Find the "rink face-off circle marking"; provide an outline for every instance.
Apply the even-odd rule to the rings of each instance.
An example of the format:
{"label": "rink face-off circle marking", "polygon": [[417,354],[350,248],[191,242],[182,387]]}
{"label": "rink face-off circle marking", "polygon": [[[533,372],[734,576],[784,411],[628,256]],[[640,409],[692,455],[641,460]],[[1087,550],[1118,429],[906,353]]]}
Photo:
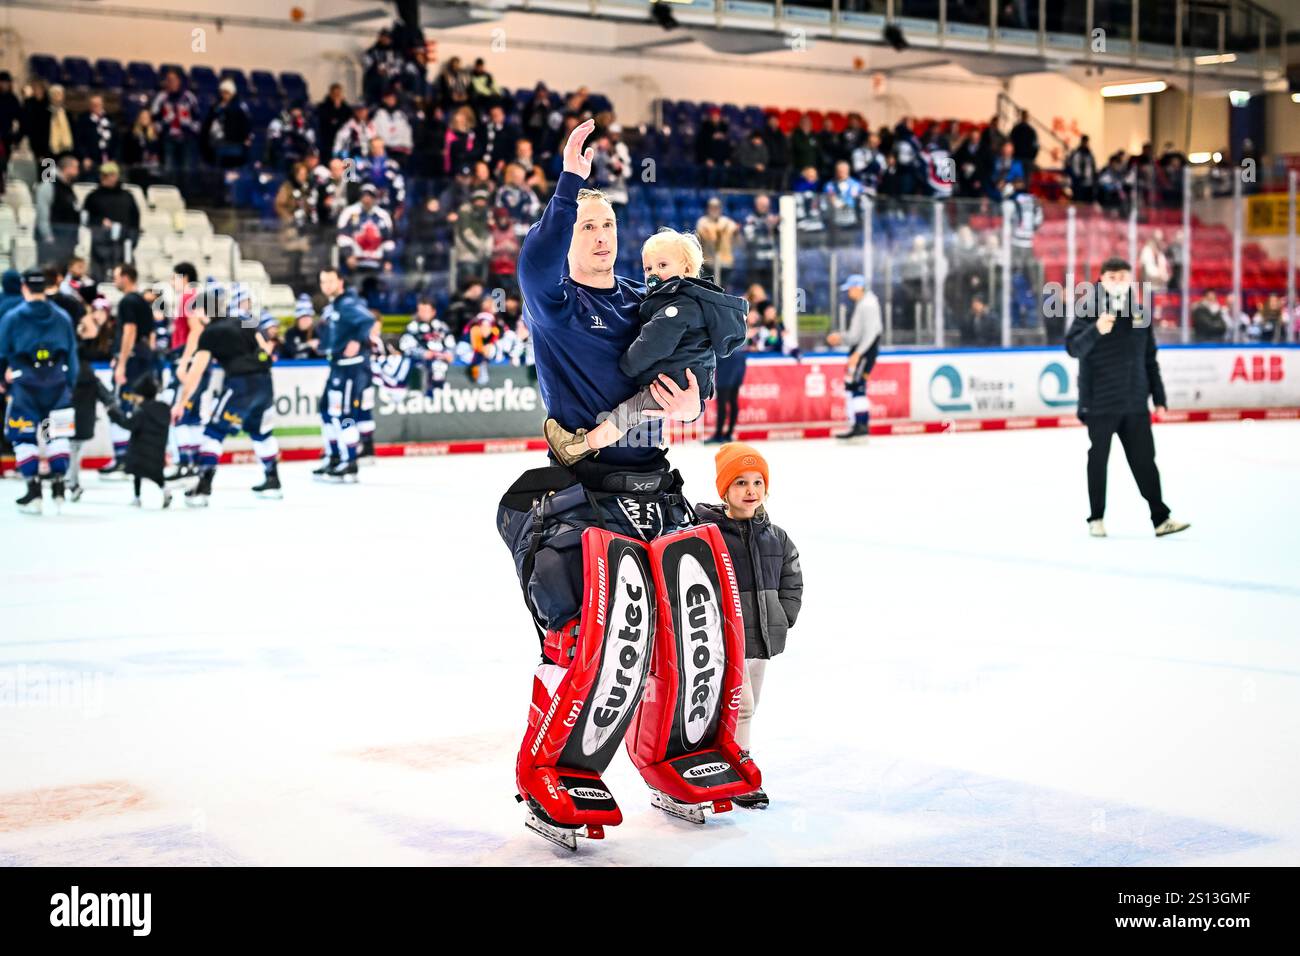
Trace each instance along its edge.
{"label": "rink face-off circle marking", "polygon": [[0,793],[0,833],[53,825],[65,824],[91,817],[112,816],[148,808],[145,792],[125,781],[105,781],[92,783],[5,793]]}

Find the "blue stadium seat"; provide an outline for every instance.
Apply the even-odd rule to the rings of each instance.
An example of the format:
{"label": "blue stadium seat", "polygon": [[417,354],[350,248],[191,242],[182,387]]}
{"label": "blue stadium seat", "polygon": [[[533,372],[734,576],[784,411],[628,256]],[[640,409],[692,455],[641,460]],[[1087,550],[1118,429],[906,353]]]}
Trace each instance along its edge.
{"label": "blue stadium seat", "polygon": [[159,84],[159,77],[153,65],[137,61],[132,61],[126,67],[126,84],[128,88],[148,92],[157,91]]}
{"label": "blue stadium seat", "polygon": [[53,56],[38,54],[30,56],[29,65],[30,72],[35,76],[45,80],[48,85],[62,82],[62,70],[57,59]]}
{"label": "blue stadium seat", "polygon": [[283,72],[279,76],[281,88],[286,98],[291,101],[297,99],[308,99],[308,90],[306,82],[301,75],[295,72]]}
{"label": "blue stadium seat", "polygon": [[254,129],[267,126],[279,113],[279,109],[269,102],[255,97],[251,97],[245,101],[249,108],[250,118]]}
{"label": "blue stadium seat", "polygon": [[96,85],[107,90],[121,90],[126,84],[126,75],[122,64],[117,60],[102,58],[95,62],[95,69],[98,80]]}
{"label": "blue stadium seat", "polygon": [[64,76],[64,81],[67,86],[77,88],[90,88],[93,84],[93,72],[89,62],[85,59],[80,57],[65,57],[63,62]]}
{"label": "blue stadium seat", "polygon": [[250,73],[249,77],[254,93],[264,99],[279,98],[279,86],[273,74],[266,71],[257,70]]}
{"label": "blue stadium seat", "polygon": [[136,91],[123,92],[121,103],[121,110],[124,123],[129,127],[134,123],[136,117],[141,110],[148,109],[154,92]]}
{"label": "blue stadium seat", "polygon": [[237,93],[241,96],[248,96],[249,86],[248,81],[243,71],[236,68],[223,68],[220,73],[221,80],[231,79],[235,85]]}
{"label": "blue stadium seat", "polygon": [[215,71],[205,66],[194,66],[190,72],[190,86],[196,95],[211,97],[216,96],[219,81]]}

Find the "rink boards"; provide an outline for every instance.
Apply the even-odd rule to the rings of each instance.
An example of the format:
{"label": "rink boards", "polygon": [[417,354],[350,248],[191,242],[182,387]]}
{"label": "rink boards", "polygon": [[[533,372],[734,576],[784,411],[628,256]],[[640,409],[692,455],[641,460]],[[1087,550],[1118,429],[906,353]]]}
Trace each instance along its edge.
{"label": "rink boards", "polygon": [[[868,383],[873,435],[1074,426],[1079,364],[1058,347],[1008,350],[884,351]],[[447,388],[428,396],[379,388],[375,405],[376,435],[381,455],[433,455],[545,449],[540,430],[546,413],[538,390],[524,369],[495,366],[487,386],[471,385],[463,367],[453,367]],[[1171,409],[1162,421],[1188,422],[1264,418],[1295,418],[1300,412],[1300,346],[1165,346],[1158,357]],[[819,438],[834,434],[848,418],[843,380],[846,361],[843,353],[822,353],[801,357],[750,355],[741,395],[737,439]],[[287,459],[314,458],[321,448],[317,402],[329,367],[323,362],[293,362],[275,366],[275,429]],[[708,402],[701,421],[674,429],[673,440],[690,440],[713,434],[717,403]],[[85,451],[90,466],[109,454],[107,420],[101,411],[95,437]],[[246,435],[226,442],[227,455],[237,461],[252,453]]]}

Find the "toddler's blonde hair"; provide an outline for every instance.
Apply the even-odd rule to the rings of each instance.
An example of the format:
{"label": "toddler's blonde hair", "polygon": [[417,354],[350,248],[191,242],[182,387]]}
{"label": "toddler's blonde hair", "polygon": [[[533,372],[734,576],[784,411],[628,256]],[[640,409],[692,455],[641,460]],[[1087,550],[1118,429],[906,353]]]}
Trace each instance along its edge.
{"label": "toddler's blonde hair", "polygon": [[692,277],[699,277],[703,262],[703,252],[698,238],[692,233],[681,233],[668,227],[663,227],[643,243],[642,252],[643,259],[647,254],[652,255],[661,250],[670,249],[684,260],[686,267],[685,275]]}

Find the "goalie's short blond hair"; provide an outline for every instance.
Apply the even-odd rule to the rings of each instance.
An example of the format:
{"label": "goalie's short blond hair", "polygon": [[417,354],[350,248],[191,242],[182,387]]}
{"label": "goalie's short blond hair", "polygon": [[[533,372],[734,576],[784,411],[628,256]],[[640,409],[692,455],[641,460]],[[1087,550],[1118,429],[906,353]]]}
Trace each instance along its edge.
{"label": "goalie's short blond hair", "polygon": [[703,254],[701,245],[695,234],[688,232],[682,233],[668,227],[663,227],[643,242],[642,253],[643,260],[647,255],[653,255],[658,252],[670,250],[682,258],[686,266],[685,276],[699,277],[703,262]]}

